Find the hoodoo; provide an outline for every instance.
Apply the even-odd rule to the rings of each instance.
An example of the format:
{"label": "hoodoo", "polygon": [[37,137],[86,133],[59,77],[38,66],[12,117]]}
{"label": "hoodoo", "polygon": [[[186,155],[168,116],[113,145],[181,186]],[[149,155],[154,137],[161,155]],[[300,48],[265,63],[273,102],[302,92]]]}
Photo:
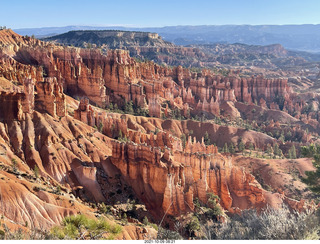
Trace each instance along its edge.
{"label": "hoodoo", "polygon": [[[305,172],[315,170],[310,159],[295,159],[317,151],[312,143],[318,142],[320,133],[319,96],[315,93],[297,93],[290,86],[286,77],[267,77],[260,74],[250,75],[242,71],[224,73],[210,68],[196,70],[183,67],[183,62],[176,66],[160,65],[152,61],[142,61],[130,56],[133,50],[137,53],[149,52],[151,48],[129,46],[126,50],[91,47],[85,48],[58,45],[33,38],[20,36],[11,30],[0,30],[0,216],[0,237],[9,235],[4,231],[21,229],[26,232],[41,230],[50,238],[73,239],[64,232],[75,217],[84,221],[77,231],[90,240],[93,232],[83,232],[85,228],[92,228],[97,225],[108,230],[98,238],[135,239],[152,239],[161,236],[163,229],[180,232],[179,236],[204,238],[204,232],[200,226],[221,226],[250,209],[254,209],[261,213],[267,212],[270,207],[279,211],[289,210],[304,213],[316,209],[316,205],[311,200],[314,195],[300,179],[306,176]],[[191,47],[183,47],[175,49],[175,45],[166,42],[156,33],[125,32],[117,31],[116,37],[130,39],[136,44],[143,41],[153,44],[152,48],[184,53],[191,52]],[[265,50],[284,56],[288,54],[280,45]],[[114,38],[115,32],[97,32],[102,39]],[[88,32],[71,32],[73,38]],[[200,228],[192,229],[195,223],[199,223]],[[186,227],[176,229],[179,223]],[[151,223],[156,223],[159,228],[155,228]]]}

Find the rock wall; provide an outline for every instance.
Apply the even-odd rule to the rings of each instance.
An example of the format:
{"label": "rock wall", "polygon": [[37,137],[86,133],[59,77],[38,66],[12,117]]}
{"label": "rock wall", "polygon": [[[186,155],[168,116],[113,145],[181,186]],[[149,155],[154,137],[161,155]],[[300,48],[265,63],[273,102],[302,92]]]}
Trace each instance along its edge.
{"label": "rock wall", "polygon": [[[64,91],[69,95],[81,97],[87,96],[91,103],[104,107],[111,102],[123,107],[126,102],[133,101],[135,105],[144,109],[149,108],[150,116],[161,117],[165,112],[165,116],[170,116],[170,111],[179,110],[182,115],[195,115],[202,111],[218,116],[222,115],[220,105],[224,102],[239,102],[260,104],[266,108],[288,111],[292,115],[300,117],[304,108],[303,101],[288,87],[286,79],[268,79],[261,76],[253,77],[242,77],[237,73],[230,72],[226,77],[208,70],[202,70],[202,72],[193,72],[180,66],[174,67],[163,67],[151,62],[138,62],[129,56],[129,52],[124,50],[110,50],[103,52],[98,49],[86,49],[58,46],[31,38],[22,37],[9,30],[3,30],[0,34],[1,49],[0,54],[0,75],[9,80],[18,81],[21,85],[26,77],[39,81],[43,81],[43,77],[55,77],[58,83],[63,85]],[[313,124],[315,120],[319,120],[317,113],[311,115],[304,120]]]}
{"label": "rock wall", "polygon": [[78,109],[74,111],[74,118],[79,120],[91,126],[96,126],[95,115],[95,113],[91,106],[89,104],[89,100],[86,98],[82,98],[80,101]]}
{"label": "rock wall", "polygon": [[18,87],[14,87],[12,91],[0,91],[0,104],[1,102],[0,111],[0,117],[2,121],[22,120],[25,119],[25,113],[32,113],[34,109],[34,81],[31,79],[24,79],[23,86],[22,88]]}
{"label": "rock wall", "polygon": [[[138,145],[133,143],[122,143],[114,142],[113,145],[111,161],[121,172],[127,181],[151,210],[164,212],[168,211],[168,214],[176,216],[193,210],[193,200],[197,198],[206,204],[207,200],[207,193],[212,192],[220,197],[221,201],[220,204],[227,210],[231,212],[236,211],[238,207],[245,208],[265,206],[266,200],[264,197],[264,191],[254,177],[243,170],[232,165],[232,158],[227,158],[216,152],[217,148],[213,147],[210,149],[202,145],[208,151],[212,150],[213,154],[206,154],[190,149],[191,145],[188,145],[188,151],[194,151],[192,152],[173,151],[169,149],[162,150],[159,148],[146,146],[142,144]],[[241,207],[237,202],[240,198],[243,203]],[[201,150],[198,143],[198,150]]]}
{"label": "rock wall", "polygon": [[50,78],[45,78],[43,82],[37,82],[36,85],[37,94],[36,97],[36,109],[41,112],[46,112],[50,114],[51,116],[56,117],[54,116],[62,117],[66,116],[66,103],[65,94],[63,93],[63,89],[62,85],[58,83],[56,78]]}
{"label": "rock wall", "polygon": [[[120,50],[109,50],[106,54],[97,49],[87,49],[53,46],[48,46],[48,44],[40,43],[42,45],[22,46],[16,51],[16,60],[25,65],[21,67],[14,62],[16,69],[26,69],[31,71],[23,71],[33,76],[37,81],[41,81],[41,70],[33,70],[34,64],[41,64],[43,76],[56,77],[58,83],[63,85],[65,92],[74,96],[87,96],[92,103],[105,107],[109,102],[117,103],[120,108],[125,102],[133,101],[135,105],[142,107],[149,106],[150,116],[161,117],[164,109],[161,105],[164,101],[168,101],[175,108],[182,110],[183,105],[187,103],[191,110],[200,110],[219,115],[219,104],[224,101],[253,103],[263,99],[269,107],[278,98],[282,97],[289,102],[289,97],[292,92],[289,88],[285,79],[268,79],[261,77],[242,78],[237,75],[232,74],[226,77],[214,73],[208,70],[203,70],[201,74],[193,72],[180,66],[171,68],[160,66],[151,62],[138,62],[129,56],[128,51]],[[8,71],[3,71],[4,76],[11,79],[20,79]],[[179,104],[177,98],[182,99]]]}

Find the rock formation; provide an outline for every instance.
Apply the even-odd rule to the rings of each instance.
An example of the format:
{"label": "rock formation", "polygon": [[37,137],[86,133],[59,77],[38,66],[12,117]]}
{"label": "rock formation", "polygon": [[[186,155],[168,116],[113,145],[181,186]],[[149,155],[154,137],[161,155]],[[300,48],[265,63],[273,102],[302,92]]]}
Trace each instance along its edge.
{"label": "rock formation", "polygon": [[[158,219],[165,213],[174,217],[194,210],[193,202],[196,198],[207,204],[207,193],[212,193],[220,197],[220,205],[231,214],[252,207],[260,209],[270,203],[275,194],[264,190],[251,173],[235,164],[234,157],[226,153],[220,154],[217,149],[227,143],[236,145],[241,140],[244,144],[265,150],[268,144],[276,144],[277,140],[269,135],[232,125],[220,125],[207,121],[163,119],[172,117],[189,118],[202,112],[236,120],[244,115],[252,121],[256,118],[253,110],[259,110],[258,116],[266,116],[271,124],[263,124],[266,133],[280,130],[283,123],[296,123],[297,127],[283,132],[294,132],[306,142],[311,140],[311,135],[320,127],[315,109],[307,107],[302,98],[289,88],[286,79],[270,79],[259,77],[244,78],[233,74],[222,76],[208,70],[193,72],[181,66],[170,68],[157,65],[152,62],[138,62],[129,56],[128,50],[108,50],[105,54],[100,50],[57,46],[30,38],[22,37],[10,31],[0,31],[0,105],[0,160],[4,165],[0,167],[1,185],[6,184],[0,191],[2,205],[0,212],[8,219],[22,225],[34,219],[34,227],[49,228],[58,223],[65,216],[88,210],[80,201],[112,203],[116,191],[129,195],[124,191],[130,186],[135,194]],[[103,110],[111,107],[111,103],[122,109],[131,101],[133,102],[133,112],[126,114]],[[283,198],[277,201],[302,209],[305,203]],[[62,186],[66,194],[58,200],[53,189]],[[151,117],[135,116],[139,108],[148,109]],[[36,166],[39,170],[39,180],[29,178]],[[296,119],[284,111],[293,113],[295,109],[299,111]],[[28,192],[28,202],[23,202],[23,192]],[[303,126],[309,126],[311,133],[303,133]],[[66,95],[81,98],[80,103]],[[72,194],[80,198],[76,201],[70,199]],[[318,103],[314,101],[311,105],[317,108]],[[209,142],[216,145],[204,145]]]}
{"label": "rock formation", "polygon": [[37,94],[36,97],[36,109],[41,112],[46,112],[50,114],[52,116],[64,117],[66,114],[66,101],[62,85],[58,84],[56,78],[53,78],[49,77],[51,78],[47,78],[42,82],[37,82],[36,85]]}

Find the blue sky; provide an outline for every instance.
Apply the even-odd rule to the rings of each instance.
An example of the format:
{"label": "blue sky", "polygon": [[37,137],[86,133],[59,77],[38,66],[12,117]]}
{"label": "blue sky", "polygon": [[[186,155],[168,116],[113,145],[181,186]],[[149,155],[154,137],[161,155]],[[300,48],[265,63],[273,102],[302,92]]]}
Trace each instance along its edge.
{"label": "blue sky", "polygon": [[179,25],[212,25],[235,24],[250,24],[254,25],[267,24],[320,24],[320,0],[203,0],[154,0],[150,1],[144,0],[115,0],[111,1],[93,0],[57,0],[53,1],[39,0],[0,0],[1,5],[0,26],[6,26],[13,29],[18,28],[47,27],[74,25],[87,25],[102,26],[115,25],[141,27],[155,27]]}

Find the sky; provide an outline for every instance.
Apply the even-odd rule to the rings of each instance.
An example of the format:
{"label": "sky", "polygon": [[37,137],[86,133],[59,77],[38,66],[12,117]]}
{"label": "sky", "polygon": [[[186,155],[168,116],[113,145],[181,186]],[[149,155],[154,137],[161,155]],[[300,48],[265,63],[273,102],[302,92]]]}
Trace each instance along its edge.
{"label": "sky", "polygon": [[182,25],[217,25],[234,24],[238,25],[245,24],[255,25],[268,24],[320,24],[320,0],[149,0],[104,0],[57,0],[53,1],[39,0],[0,0],[1,11],[0,18],[0,26],[5,26],[12,29],[23,28],[52,27],[59,27],[73,25],[104,26],[152,27],[156,27]]}

